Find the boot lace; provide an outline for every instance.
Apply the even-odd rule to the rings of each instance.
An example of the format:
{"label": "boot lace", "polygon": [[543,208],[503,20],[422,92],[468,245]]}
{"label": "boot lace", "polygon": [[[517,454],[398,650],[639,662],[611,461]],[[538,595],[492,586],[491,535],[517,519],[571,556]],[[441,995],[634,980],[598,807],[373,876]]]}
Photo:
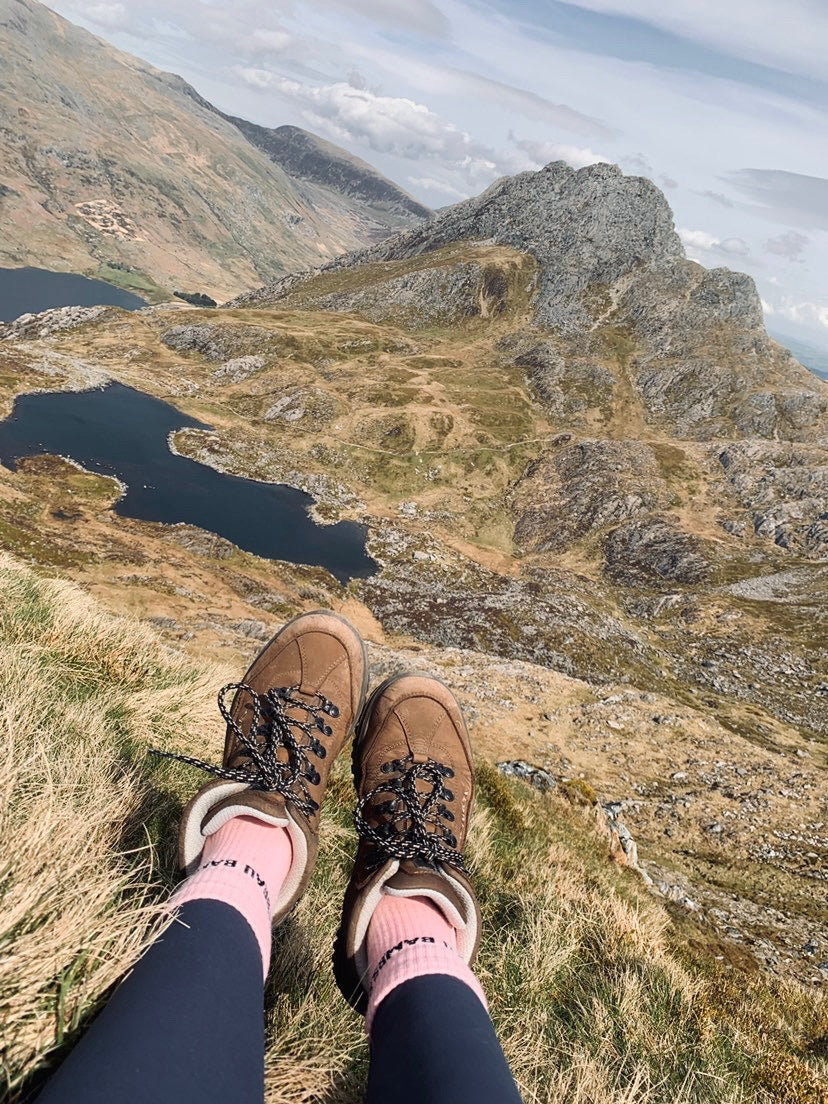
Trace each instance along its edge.
{"label": "boot lace", "polygon": [[[326,759],[327,749],[320,738],[332,735],[332,730],[325,720],[325,715],[335,719],[341,713],[337,706],[320,694],[298,696],[298,687],[272,688],[260,694],[245,682],[224,686],[218,693],[218,708],[240,747],[235,756],[247,761],[235,767],[212,764],[191,756],[152,749],[152,754],[195,766],[216,777],[249,785],[254,790],[279,793],[306,816],[311,817],[319,808],[319,804],[311,795],[309,787],[319,783],[320,775],[310,758]],[[234,701],[243,693],[249,696],[253,714],[248,733],[244,732],[227,705],[228,695],[234,692]],[[287,715],[289,709],[299,710],[305,715],[303,719]],[[278,755],[279,751],[286,751],[287,759]]]}
{"label": "boot lace", "polygon": [[[457,840],[449,825],[456,818],[444,801],[454,801],[454,795],[445,785],[445,779],[455,776],[452,769],[432,759],[424,763],[414,763],[412,755],[387,762],[380,767],[381,773],[398,775],[381,783],[363,796],[358,803],[354,815],[355,826],[360,837],[375,845],[382,857],[403,860],[418,860],[431,865],[446,864],[468,874],[463,858],[457,847]],[[426,790],[417,788],[417,781],[425,781],[430,788]],[[386,800],[375,803],[379,795],[390,795]],[[370,808],[370,819],[366,814]]]}

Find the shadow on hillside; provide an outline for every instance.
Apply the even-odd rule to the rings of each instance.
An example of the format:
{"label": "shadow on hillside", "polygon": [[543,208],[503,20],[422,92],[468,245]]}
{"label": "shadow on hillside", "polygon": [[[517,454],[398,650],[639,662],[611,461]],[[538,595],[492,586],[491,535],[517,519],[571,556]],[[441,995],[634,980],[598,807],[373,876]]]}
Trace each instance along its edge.
{"label": "shadow on hillside", "polygon": [[178,868],[178,827],[183,805],[180,793],[180,780],[175,778],[181,771],[180,766],[147,756],[136,760],[123,760],[124,770],[138,770],[142,782],[140,800],[129,812],[124,821],[116,845],[124,854],[133,854],[144,851],[151,844],[153,852],[152,867],[154,884],[169,892],[182,877]]}

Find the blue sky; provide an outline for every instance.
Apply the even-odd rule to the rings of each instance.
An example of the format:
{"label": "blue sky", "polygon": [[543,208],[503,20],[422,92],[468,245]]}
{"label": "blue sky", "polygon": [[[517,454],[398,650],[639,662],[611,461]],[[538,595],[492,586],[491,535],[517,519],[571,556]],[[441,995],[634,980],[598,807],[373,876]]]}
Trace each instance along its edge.
{"label": "blue sky", "polygon": [[828,348],[828,65],[828,2],[824,0],[318,0],[176,0],[57,0],[49,6],[133,54],[181,74],[219,107],[269,126],[291,123],[315,130],[367,159],[418,197],[435,208],[479,192],[496,177],[563,159],[577,167],[602,159],[619,163],[626,172],[651,177],[666,192],[689,256],[710,267],[724,265],[751,273],[759,285],[770,328]]}

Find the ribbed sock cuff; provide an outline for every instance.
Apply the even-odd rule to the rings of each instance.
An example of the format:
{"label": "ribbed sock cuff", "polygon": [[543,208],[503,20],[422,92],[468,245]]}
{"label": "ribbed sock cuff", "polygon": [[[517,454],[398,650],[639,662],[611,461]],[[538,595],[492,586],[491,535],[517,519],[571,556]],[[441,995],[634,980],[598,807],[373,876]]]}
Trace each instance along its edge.
{"label": "ribbed sock cuff", "polygon": [[396,897],[385,895],[381,900],[370,922],[368,934],[368,984],[369,1000],[366,1015],[366,1032],[370,1032],[376,1012],[383,1000],[400,985],[413,978],[431,974],[439,974],[453,977],[467,985],[488,1009],[486,998],[474,973],[456,951],[456,931],[434,902],[422,897]]}
{"label": "ribbed sock cuff", "polygon": [[264,977],[269,970],[272,934],[272,902],[276,900],[290,868],[292,857],[292,846],[286,829],[261,822],[250,817],[235,817],[206,840],[199,868],[177,888],[170,901],[170,907],[175,908],[189,901],[206,899],[221,901],[236,909],[250,925],[260,947]]}

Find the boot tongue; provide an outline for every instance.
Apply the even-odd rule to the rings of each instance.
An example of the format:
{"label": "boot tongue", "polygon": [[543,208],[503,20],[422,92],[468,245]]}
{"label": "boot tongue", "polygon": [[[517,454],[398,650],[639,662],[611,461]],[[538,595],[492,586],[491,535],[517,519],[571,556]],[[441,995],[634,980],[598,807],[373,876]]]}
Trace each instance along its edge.
{"label": "boot tongue", "polygon": [[419,896],[432,900],[441,910],[450,924],[459,930],[465,929],[467,921],[463,900],[446,876],[441,873],[433,866],[414,860],[406,860],[401,865],[398,871],[383,884],[383,892],[391,895],[404,897]]}

